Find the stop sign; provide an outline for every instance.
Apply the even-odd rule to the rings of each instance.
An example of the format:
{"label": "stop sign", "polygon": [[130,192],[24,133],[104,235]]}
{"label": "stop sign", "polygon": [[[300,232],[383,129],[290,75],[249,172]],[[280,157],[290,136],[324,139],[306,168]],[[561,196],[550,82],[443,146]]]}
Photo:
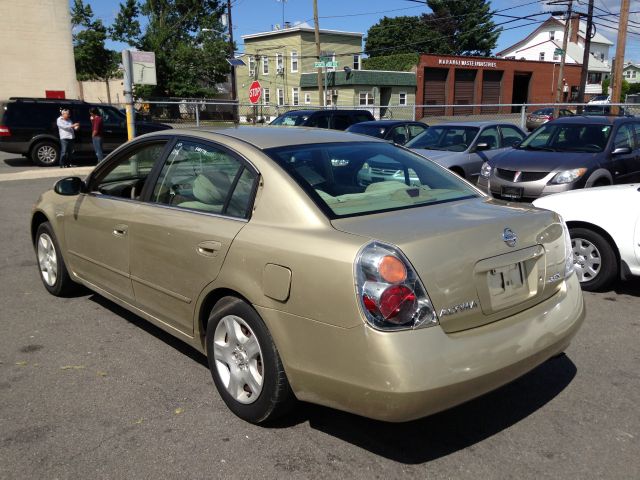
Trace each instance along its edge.
{"label": "stop sign", "polygon": [[261,96],[261,91],[262,91],[260,82],[258,81],[253,81],[249,88],[249,99],[252,104],[257,104]]}

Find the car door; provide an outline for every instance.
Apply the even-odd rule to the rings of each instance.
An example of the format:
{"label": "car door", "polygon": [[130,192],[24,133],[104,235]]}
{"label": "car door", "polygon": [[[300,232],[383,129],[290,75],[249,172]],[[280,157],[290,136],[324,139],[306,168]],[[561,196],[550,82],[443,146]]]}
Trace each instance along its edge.
{"label": "car door", "polygon": [[410,124],[406,126],[408,131],[407,141],[408,141],[414,138],[423,132],[428,128],[427,125],[417,124]]}
{"label": "car door", "polygon": [[[469,180],[475,183],[480,171],[482,164],[492,158],[503,150],[502,143],[497,125],[491,125],[482,129],[469,150],[468,162],[465,166],[466,175]],[[478,150],[476,145],[486,143],[489,147],[484,150]]]}
{"label": "car door", "polygon": [[246,224],[252,202],[257,174],[254,169],[238,156],[222,146],[210,143],[180,139],[175,144],[165,161],[146,202],[137,209],[135,217],[131,219],[131,275],[137,306],[167,324],[188,335],[193,335],[195,305],[200,294],[207,285],[216,279],[233,239]]}
{"label": "car door", "polygon": [[130,250],[130,222],[135,216],[140,203],[136,198],[145,183],[154,164],[162,156],[167,140],[156,140],[136,144],[109,161],[94,172],[88,182],[87,193],[80,194],[71,211],[65,212],[64,229],[70,267],[80,278],[129,303],[134,300],[129,268]]}
{"label": "car door", "polygon": [[107,106],[102,106],[99,108],[103,121],[103,149],[107,152],[113,151],[119,146],[127,141],[128,137],[125,117],[113,107]]}
{"label": "car door", "polygon": [[[613,177],[614,183],[624,183],[633,182],[637,175],[640,153],[634,134],[634,125],[631,123],[625,123],[620,125],[614,134],[611,145],[610,164],[610,170]],[[615,149],[628,148],[631,152],[625,153],[614,154]]]}

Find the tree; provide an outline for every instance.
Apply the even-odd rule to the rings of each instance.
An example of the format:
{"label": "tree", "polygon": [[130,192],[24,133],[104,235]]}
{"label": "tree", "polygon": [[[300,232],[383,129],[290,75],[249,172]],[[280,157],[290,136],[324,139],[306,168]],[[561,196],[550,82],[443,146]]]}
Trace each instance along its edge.
{"label": "tree", "polygon": [[369,29],[365,43],[365,50],[370,57],[386,55],[410,53],[426,53],[464,55],[478,55],[489,56],[496,46],[500,30],[493,22],[489,3],[485,0],[427,0],[427,4],[433,12],[413,17],[408,16],[391,18],[385,17]]}
{"label": "tree", "polygon": [[99,19],[94,20],[91,5],[84,5],[82,0],[75,0],[71,12],[72,24],[74,28],[73,41],[76,72],[78,80],[107,80],[115,75],[118,70],[118,58],[117,53],[107,49],[105,43],[107,36],[107,29]]}
{"label": "tree", "polygon": [[[224,4],[219,0],[127,0],[125,4],[120,4],[120,10],[110,31],[113,39],[124,42],[143,51],[151,51],[155,53],[156,60],[157,86],[139,86],[135,88],[136,97],[169,96],[201,97],[214,95],[216,91],[215,84],[224,80],[230,68],[226,60],[228,48],[220,18],[224,10]],[[140,16],[147,17],[147,22],[143,32],[140,26]]]}
{"label": "tree", "polygon": [[363,59],[363,69],[368,70],[404,71],[410,71],[419,63],[419,55],[415,53],[399,54],[380,56],[371,57]]}

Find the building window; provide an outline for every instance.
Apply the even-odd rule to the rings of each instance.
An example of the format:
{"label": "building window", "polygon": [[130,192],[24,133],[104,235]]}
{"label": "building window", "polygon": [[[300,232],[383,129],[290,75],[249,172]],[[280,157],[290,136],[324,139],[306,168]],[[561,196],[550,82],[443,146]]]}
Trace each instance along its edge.
{"label": "building window", "polygon": [[555,31],[549,31],[549,39],[551,40],[555,40]]}
{"label": "building window", "polygon": [[602,73],[598,72],[589,72],[587,78],[587,83],[590,84],[600,84],[602,80]]}
{"label": "building window", "polygon": [[374,105],[374,97],[372,92],[360,92],[359,95],[359,105]]}
{"label": "building window", "polygon": [[631,78],[635,79],[636,77],[636,72],[634,69],[631,73]]}
{"label": "building window", "polygon": [[277,105],[281,106],[284,105],[284,90],[280,88],[278,88],[277,91]]}
{"label": "building window", "polygon": [[604,53],[600,53],[600,57],[601,61],[604,61],[605,59],[605,55]]}
{"label": "building window", "polygon": [[407,105],[407,93],[405,92],[400,92],[399,95],[399,105]]}
{"label": "building window", "polygon": [[333,104],[333,97],[330,90],[327,91],[326,100],[326,106],[332,106]]}
{"label": "building window", "polygon": [[353,70],[360,70],[361,68],[361,59],[360,55],[354,55],[353,58]]}
{"label": "building window", "polygon": [[291,55],[290,61],[291,59],[291,72],[294,73],[298,72],[298,54],[295,50],[291,52],[290,57]]}
{"label": "building window", "polygon": [[264,88],[263,91],[263,104],[268,105],[270,102],[270,89],[268,88]]}
{"label": "building window", "polygon": [[248,66],[249,70],[249,74],[252,78],[255,74],[255,57],[252,55],[250,55],[249,58],[249,64]]}
{"label": "building window", "polygon": [[311,100],[310,93],[305,93],[304,99],[304,103],[307,104],[311,104]]}
{"label": "building window", "polygon": [[263,56],[262,59],[262,74],[264,75],[268,75],[269,73],[269,60],[267,56]]}
{"label": "building window", "polygon": [[539,55],[539,59],[540,61],[544,61],[545,59],[545,52],[540,52]]}
{"label": "building window", "polygon": [[299,105],[299,87],[293,87],[292,90],[292,104],[295,105]]}
{"label": "building window", "polygon": [[277,53],[276,56],[276,62],[277,74],[281,74],[284,73],[284,61],[283,54],[281,53]]}

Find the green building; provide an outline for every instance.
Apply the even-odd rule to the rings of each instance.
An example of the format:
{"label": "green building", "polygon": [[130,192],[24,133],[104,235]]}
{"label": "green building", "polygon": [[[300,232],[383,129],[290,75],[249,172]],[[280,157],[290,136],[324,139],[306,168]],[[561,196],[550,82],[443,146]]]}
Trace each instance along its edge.
{"label": "green building", "polygon": [[[317,69],[314,65],[317,61],[314,29],[305,23],[293,26],[286,24],[284,29],[278,26],[272,31],[246,35],[242,36],[244,43],[244,53],[242,58],[246,66],[236,68],[236,77],[238,97],[241,105],[249,105],[249,88],[253,81],[259,80],[262,90],[259,105],[252,114],[248,108],[241,108],[241,120],[247,120],[254,114],[267,122],[285,110],[317,107],[325,105],[325,100],[318,97]],[[332,107],[345,107],[368,108],[377,116],[392,116],[393,107],[415,104],[416,81],[414,72],[392,72],[366,71],[361,69],[362,33],[327,30],[320,30],[320,41],[323,60],[334,62],[335,66],[327,67],[322,79],[326,84],[326,105]],[[406,107],[400,118],[411,117],[413,109]]]}

